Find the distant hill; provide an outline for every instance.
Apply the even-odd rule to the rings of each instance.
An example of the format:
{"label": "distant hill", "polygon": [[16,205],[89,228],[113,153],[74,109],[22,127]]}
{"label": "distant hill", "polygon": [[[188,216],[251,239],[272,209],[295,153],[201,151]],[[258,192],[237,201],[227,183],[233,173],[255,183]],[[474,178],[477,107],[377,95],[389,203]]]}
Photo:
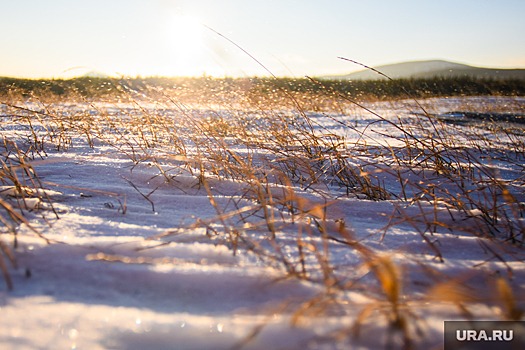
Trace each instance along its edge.
{"label": "distant hill", "polygon": [[109,78],[110,76],[104,73],[97,71],[94,70],[87,72],[84,74],[79,77],[97,78]]}
{"label": "distant hill", "polygon": [[[393,79],[448,77],[469,77],[480,78],[503,79],[516,79],[525,80],[525,69],[505,69],[483,68],[441,60],[430,60],[426,61],[417,61],[392,64],[375,67],[374,68]],[[333,76],[325,76],[324,79],[345,80],[384,80],[386,78],[369,69],[359,71],[345,75]]]}

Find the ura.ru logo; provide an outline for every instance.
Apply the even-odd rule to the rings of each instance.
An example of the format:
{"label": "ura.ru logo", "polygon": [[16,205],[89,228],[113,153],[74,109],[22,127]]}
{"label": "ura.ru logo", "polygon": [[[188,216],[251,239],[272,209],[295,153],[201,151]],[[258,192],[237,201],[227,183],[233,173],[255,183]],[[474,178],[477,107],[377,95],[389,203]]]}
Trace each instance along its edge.
{"label": "ura.ru logo", "polygon": [[480,330],[456,330],[456,340],[461,341],[513,341],[513,330],[494,330],[490,331]]}

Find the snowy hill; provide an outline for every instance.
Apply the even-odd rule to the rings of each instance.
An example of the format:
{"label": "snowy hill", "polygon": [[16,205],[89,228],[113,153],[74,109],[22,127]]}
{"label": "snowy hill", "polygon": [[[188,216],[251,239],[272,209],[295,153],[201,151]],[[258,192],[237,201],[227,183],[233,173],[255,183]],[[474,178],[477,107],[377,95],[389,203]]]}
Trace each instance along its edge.
{"label": "snowy hill", "polygon": [[[393,79],[410,78],[456,77],[467,76],[473,77],[484,78],[506,79],[510,78],[517,79],[525,79],[525,69],[503,69],[483,68],[442,60],[429,60],[427,61],[415,61],[398,63],[379,66],[374,68]],[[359,71],[345,75],[326,77],[332,79],[355,80],[384,80],[386,78],[369,69]]]}

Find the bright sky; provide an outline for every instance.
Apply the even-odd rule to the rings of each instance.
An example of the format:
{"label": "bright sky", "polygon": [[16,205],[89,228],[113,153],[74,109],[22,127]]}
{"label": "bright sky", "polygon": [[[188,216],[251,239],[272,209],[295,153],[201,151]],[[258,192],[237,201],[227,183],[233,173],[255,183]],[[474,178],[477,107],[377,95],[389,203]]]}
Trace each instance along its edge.
{"label": "bright sky", "polygon": [[235,46],[206,27],[211,27],[246,50],[276,75],[297,76],[347,73],[361,68],[337,58],[343,56],[371,66],[412,60],[443,59],[480,66],[492,67],[525,68],[525,0],[341,0],[45,0],[0,0],[0,76],[10,76],[40,78],[49,77],[60,78],[96,71],[114,75],[137,76],[168,75],[197,75],[236,76],[267,75],[266,71]]}

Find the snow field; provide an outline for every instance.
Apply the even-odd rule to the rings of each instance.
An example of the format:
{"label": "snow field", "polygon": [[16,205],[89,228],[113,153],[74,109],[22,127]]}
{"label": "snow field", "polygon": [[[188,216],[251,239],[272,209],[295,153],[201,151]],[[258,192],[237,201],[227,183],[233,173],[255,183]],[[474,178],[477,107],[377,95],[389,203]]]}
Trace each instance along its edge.
{"label": "snow field", "polygon": [[[408,101],[370,105],[384,120],[360,111],[359,115],[311,114],[317,129],[344,138],[342,154],[347,166],[361,167],[361,176],[371,175],[371,183],[339,184],[321,160],[316,183],[300,178],[314,166],[290,146],[293,164],[277,158],[267,162],[276,141],[269,139],[266,145],[254,137],[259,128],[253,125],[252,143],[238,144],[227,127],[221,138],[207,130],[184,143],[179,140],[195,121],[183,118],[171,125],[166,121],[182,112],[145,105],[147,113],[164,116],[156,121],[158,130],[140,129],[141,111],[130,105],[55,106],[65,117],[79,115],[101,121],[92,125],[92,139],[78,130],[74,118],[36,122],[30,128],[24,118],[12,118],[5,106],[1,136],[20,145],[31,142],[31,130],[37,130],[45,144],[29,161],[42,186],[33,186],[20,172],[28,187],[19,188],[5,180],[0,195],[28,219],[17,228],[17,269],[10,269],[15,290],[0,289],[0,310],[5,323],[0,330],[0,343],[4,348],[137,349],[222,349],[241,348],[310,349],[377,348],[389,343],[401,348],[407,344],[404,334],[419,348],[441,346],[443,320],[466,318],[465,307],[475,319],[504,319],[507,311],[495,281],[502,277],[517,296],[517,308],[523,308],[522,292],[525,286],[523,247],[504,240],[483,238],[486,211],[475,207],[459,209],[448,200],[433,200],[423,182],[436,178],[436,193],[456,190],[454,181],[422,168],[428,154],[415,163],[422,169],[406,169],[404,162],[394,165],[385,148],[395,151],[402,146],[403,131],[394,124],[399,120],[414,127],[411,132],[425,133]],[[513,142],[512,135],[486,132],[501,149],[488,149],[489,164],[508,185],[517,202],[524,201],[520,176],[523,166],[512,158],[515,151],[504,147]],[[424,101],[439,113],[465,104],[479,107],[491,103],[489,98]],[[366,186],[384,188],[386,193],[401,193],[401,186],[396,180],[396,165],[406,180],[405,196],[427,198],[423,201],[404,200],[401,195],[378,201]],[[264,173],[269,163],[282,170],[297,164],[297,180],[282,181],[269,170],[264,183],[253,174]],[[229,122],[228,112],[202,110],[181,111],[198,119],[208,115]],[[408,328],[391,330],[394,303]],[[484,127],[460,126],[455,144]],[[520,230],[524,222],[519,217],[506,226],[499,222],[489,227]],[[13,235],[7,231],[2,240],[10,243]],[[358,324],[361,336],[352,336]],[[51,243],[35,235],[32,227]],[[219,147],[206,144],[217,140]],[[325,159],[332,160],[328,149]]]}

